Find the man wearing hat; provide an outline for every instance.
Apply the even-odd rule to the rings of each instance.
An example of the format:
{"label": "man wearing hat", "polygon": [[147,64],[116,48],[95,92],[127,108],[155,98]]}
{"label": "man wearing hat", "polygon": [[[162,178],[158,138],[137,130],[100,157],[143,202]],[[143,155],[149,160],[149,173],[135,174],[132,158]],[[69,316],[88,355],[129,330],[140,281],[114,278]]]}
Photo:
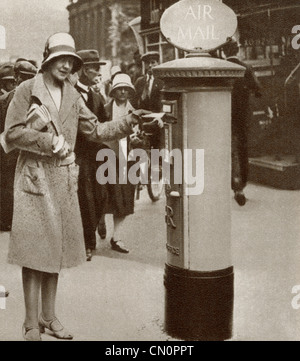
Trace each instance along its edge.
{"label": "man wearing hat", "polygon": [[[98,183],[95,176],[99,164],[96,160],[96,156],[99,150],[104,149],[105,145],[89,141],[83,135],[79,134],[75,151],[77,156],[77,161],[80,166],[78,192],[80,206],[83,224],[87,261],[91,261],[92,257],[92,252],[96,247],[96,239],[95,232],[99,221],[102,215],[101,211],[103,204],[103,188]],[[100,66],[107,64],[101,61],[97,50],[92,49],[78,51],[77,53],[81,58],[83,62],[83,66],[78,74],[79,78],[75,86],[77,90],[81,95],[86,105],[97,117],[102,123],[107,120],[102,97],[100,94],[95,92],[92,88],[97,82],[100,75]],[[106,233],[105,224],[102,228],[101,238],[105,238]]]}
{"label": "man wearing hat", "polygon": [[154,78],[152,69],[159,64],[159,53],[154,51],[144,54],[141,59],[144,63],[145,67],[145,75],[137,79],[135,86],[136,91],[138,100],[138,108],[149,110],[155,112],[159,112],[161,109],[161,91],[163,87],[163,81]]}
{"label": "man wearing hat", "polygon": [[[17,151],[7,154],[3,150],[1,146],[0,153],[1,178],[0,181],[0,217],[1,231],[8,231],[11,229],[11,225],[13,212],[13,189],[15,168],[18,156],[18,152]],[[21,84],[22,82],[35,76],[37,72],[37,68],[35,66],[25,59],[18,59],[15,64],[13,69],[14,71],[14,80],[17,86]],[[6,114],[9,105],[15,93],[15,87],[14,89],[0,97],[0,133],[4,132]]]}
{"label": "man wearing hat", "polygon": [[5,63],[0,66],[0,96],[5,94],[13,90],[16,86],[16,84],[14,74],[14,65],[11,63]]}
{"label": "man wearing hat", "polygon": [[[155,113],[161,112],[162,103],[161,105],[161,91],[163,88],[164,84],[162,80],[154,78],[152,69],[159,64],[159,53],[155,51],[151,51],[144,54],[140,59],[144,62],[145,70],[145,75],[137,79],[135,84],[136,94],[136,99],[133,105],[137,108],[145,109]],[[154,149],[160,149],[160,130],[157,130],[151,138],[151,144]]]}
{"label": "man wearing hat", "polygon": [[232,188],[234,192],[234,198],[240,206],[244,206],[246,202],[246,198],[244,192],[244,188],[246,187],[248,178],[248,162],[247,121],[249,113],[249,102],[250,92],[254,93],[256,97],[261,97],[260,85],[251,66],[247,65],[238,58],[239,48],[238,42],[233,38],[229,38],[227,44],[222,48],[227,61],[246,67],[246,71],[244,77],[235,81],[232,94]]}

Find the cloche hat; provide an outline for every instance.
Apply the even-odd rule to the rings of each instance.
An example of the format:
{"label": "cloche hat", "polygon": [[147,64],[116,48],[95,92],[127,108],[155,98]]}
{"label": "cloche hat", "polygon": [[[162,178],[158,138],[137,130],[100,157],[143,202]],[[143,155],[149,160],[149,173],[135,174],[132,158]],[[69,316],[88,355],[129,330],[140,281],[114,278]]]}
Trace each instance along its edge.
{"label": "cloche hat", "polygon": [[80,56],[76,54],[75,43],[74,39],[70,34],[61,32],[63,33],[56,33],[50,36],[45,44],[44,57],[41,68],[44,69],[45,65],[49,63],[52,60],[61,56],[70,56],[74,57],[74,63],[73,72],[77,72],[82,66],[82,60]]}
{"label": "cloche hat", "polygon": [[134,93],[135,89],[131,81],[131,79],[128,74],[122,73],[118,73],[120,74],[116,74],[113,80],[112,87],[110,91],[109,96],[112,96],[115,89],[123,87],[129,88],[132,93],[133,91]]}

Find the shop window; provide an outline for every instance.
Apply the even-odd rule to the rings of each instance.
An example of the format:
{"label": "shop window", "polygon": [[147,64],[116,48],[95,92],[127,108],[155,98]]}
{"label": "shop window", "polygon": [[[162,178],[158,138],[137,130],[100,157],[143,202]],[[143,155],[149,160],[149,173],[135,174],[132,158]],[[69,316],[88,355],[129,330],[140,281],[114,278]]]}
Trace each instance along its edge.
{"label": "shop window", "polygon": [[150,34],[147,36],[147,40],[148,44],[158,44],[159,42],[159,32],[155,32],[155,33]]}
{"label": "shop window", "polygon": [[152,32],[145,35],[144,36],[144,40],[145,50],[146,52],[151,51],[156,51],[160,53],[160,60],[161,62],[165,62],[173,60],[177,58],[184,58],[186,53],[182,50],[176,48],[168,42],[159,30],[157,30]]}
{"label": "shop window", "polygon": [[175,47],[170,44],[163,44],[162,47],[162,62],[166,62],[169,61],[174,60],[176,56],[175,55]]}

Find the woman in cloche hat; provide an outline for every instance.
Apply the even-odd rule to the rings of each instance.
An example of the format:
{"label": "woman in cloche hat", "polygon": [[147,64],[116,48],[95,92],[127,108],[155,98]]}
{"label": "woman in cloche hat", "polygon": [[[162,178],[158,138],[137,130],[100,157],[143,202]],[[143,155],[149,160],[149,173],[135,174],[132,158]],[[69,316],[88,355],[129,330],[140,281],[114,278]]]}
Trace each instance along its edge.
{"label": "woman in cloche hat", "polygon": [[[76,54],[74,40],[68,33],[56,33],[47,39],[42,66],[42,72],[32,79],[22,83],[17,89],[7,114],[5,131],[2,135],[2,142],[7,152],[15,148],[19,149],[20,153],[16,170],[14,196],[14,212],[8,258],[8,262],[22,267],[22,273],[25,307],[25,321],[23,327],[23,338],[29,341],[40,341],[45,328],[49,329],[55,337],[62,339],[72,339],[73,335],[63,327],[56,317],[55,310],[55,303],[58,279],[61,269],[76,266],[85,261],[85,255],[81,217],[77,197],[77,181],[78,167],[75,162],[74,149],[78,131],[84,134],[90,140],[102,143],[107,140],[120,139],[132,132],[132,125],[136,124],[136,118],[146,112],[137,110],[134,114],[123,113],[116,122],[100,123],[85,105],[80,95],[68,80],[69,76],[80,69],[83,60]],[[39,295],[41,289],[41,313],[38,315]]]}
{"label": "woman in cloche hat", "polygon": [[[128,160],[128,154],[129,150],[128,137],[125,137],[120,140],[116,140],[108,142],[104,142],[107,146],[115,152],[117,162],[116,167],[117,176],[116,177],[117,183],[104,185],[108,197],[103,213],[113,214],[113,218],[114,228],[112,237],[110,241],[112,249],[122,253],[128,253],[129,251],[120,238],[120,228],[126,216],[134,213],[134,200],[135,186],[129,182],[126,184],[119,184],[119,177],[121,176],[119,168],[120,156],[127,161],[127,167],[123,171],[129,170],[135,162]],[[114,76],[112,83],[112,87],[109,94],[111,101],[104,106],[109,120],[123,116],[134,110],[128,99],[135,91],[130,78],[127,74],[119,73]],[[127,178],[127,174],[124,174]]]}

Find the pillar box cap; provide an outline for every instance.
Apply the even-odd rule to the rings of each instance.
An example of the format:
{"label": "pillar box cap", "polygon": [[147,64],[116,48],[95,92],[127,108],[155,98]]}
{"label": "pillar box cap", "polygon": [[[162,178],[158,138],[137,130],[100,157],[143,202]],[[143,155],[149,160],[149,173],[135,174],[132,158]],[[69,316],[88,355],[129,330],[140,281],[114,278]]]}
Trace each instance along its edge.
{"label": "pillar box cap", "polygon": [[219,58],[214,58],[207,54],[204,56],[199,56],[199,53],[196,57],[196,55],[180,59],[176,59],[157,66],[153,70],[154,77],[165,78],[233,78],[243,77],[246,69],[242,66],[235,64]]}

